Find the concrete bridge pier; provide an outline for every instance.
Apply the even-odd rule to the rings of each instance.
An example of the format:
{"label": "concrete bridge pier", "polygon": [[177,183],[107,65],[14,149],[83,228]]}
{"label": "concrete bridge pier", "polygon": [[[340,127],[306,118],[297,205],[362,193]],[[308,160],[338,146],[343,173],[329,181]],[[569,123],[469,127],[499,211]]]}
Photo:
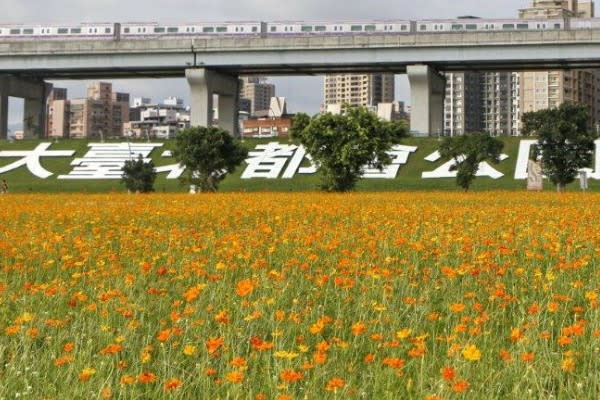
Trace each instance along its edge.
{"label": "concrete bridge pier", "polygon": [[5,93],[0,86],[0,139],[7,139],[8,133],[8,95],[3,94]]}
{"label": "concrete bridge pier", "polygon": [[234,136],[239,136],[238,124],[239,96],[239,80],[237,76],[232,76],[220,73],[215,71],[202,68],[196,69],[186,69],[186,76],[191,92],[191,126],[212,126],[213,116],[213,95],[217,94],[219,99],[217,104],[218,110],[219,126]]}
{"label": "concrete bridge pier", "polygon": [[407,67],[407,73],[411,90],[411,116],[410,129],[412,134],[416,136],[437,136],[443,134],[443,112],[446,82],[445,77],[432,68],[426,65],[411,65]]}
{"label": "concrete bridge pier", "polygon": [[46,124],[46,100],[53,86],[41,80],[28,80],[9,75],[0,75],[0,139],[6,139],[8,136],[8,100],[9,96],[23,98],[24,102],[23,124],[24,138],[40,137],[44,137]]}

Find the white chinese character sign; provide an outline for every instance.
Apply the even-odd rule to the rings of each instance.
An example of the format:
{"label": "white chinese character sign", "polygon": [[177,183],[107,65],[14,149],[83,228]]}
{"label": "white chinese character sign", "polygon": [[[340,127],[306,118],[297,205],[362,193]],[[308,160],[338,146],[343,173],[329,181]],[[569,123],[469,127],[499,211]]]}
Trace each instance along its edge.
{"label": "white chinese character sign", "polygon": [[75,151],[70,150],[64,151],[56,151],[46,150],[50,147],[51,143],[40,143],[34,150],[28,151],[0,151],[0,157],[12,158],[17,157],[20,159],[0,168],[0,174],[2,174],[16,169],[22,166],[26,166],[31,173],[39,178],[46,179],[54,174],[41,166],[40,159],[42,157],[69,157],[74,155]]}
{"label": "white chinese character sign", "polygon": [[[175,180],[182,176],[185,168],[175,161],[169,150],[158,153],[158,149],[163,147],[164,143],[89,143],[87,152],[81,157],[74,158],[75,150],[50,150],[52,143],[40,143],[30,150],[0,150],[0,175],[25,167],[35,177],[46,180],[55,174],[45,168],[43,162],[44,158],[65,158],[70,159],[71,170],[66,174],[59,175],[54,179],[65,180],[112,180],[121,179],[125,161],[135,159],[141,155],[146,162],[152,160],[152,156],[173,160],[165,165],[156,166],[156,172],[166,174],[166,180]],[[241,179],[277,179],[288,180],[300,175],[308,175],[317,173],[318,165],[302,145],[271,142],[266,144],[258,144],[253,148],[242,166]],[[364,167],[363,179],[398,179],[400,168],[408,163],[418,150],[417,146],[397,145],[392,147],[388,153],[392,162],[381,170],[368,166]],[[531,149],[538,141],[525,139],[519,142],[513,180],[525,180],[539,188],[543,178],[538,164],[530,162]],[[453,170],[456,160],[443,161],[437,150],[423,158],[428,162],[441,164],[420,173],[420,179],[436,179],[457,177]],[[595,160],[592,168],[582,169],[587,179],[600,181],[600,140],[596,140]],[[497,179],[505,178],[504,174],[485,162],[481,162],[476,176]],[[509,156],[503,153],[499,159],[506,164]]]}
{"label": "white chinese character sign", "polygon": [[58,179],[84,180],[93,179],[121,179],[123,173],[122,169],[127,160],[137,159],[140,154],[146,163],[152,160],[148,158],[154,148],[163,146],[159,143],[143,143],[145,144],[121,143],[108,144],[102,143],[92,143],[88,144],[90,148],[83,158],[76,158],[70,163],[74,168],[68,175],[60,175]]}

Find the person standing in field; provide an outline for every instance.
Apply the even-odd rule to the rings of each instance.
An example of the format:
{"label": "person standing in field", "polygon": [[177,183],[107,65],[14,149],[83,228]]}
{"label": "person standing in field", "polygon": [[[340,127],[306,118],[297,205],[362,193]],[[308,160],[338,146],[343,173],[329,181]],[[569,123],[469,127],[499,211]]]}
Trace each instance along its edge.
{"label": "person standing in field", "polygon": [[0,186],[0,193],[3,194],[7,194],[8,192],[8,185],[6,179],[4,179],[3,178],[2,183]]}

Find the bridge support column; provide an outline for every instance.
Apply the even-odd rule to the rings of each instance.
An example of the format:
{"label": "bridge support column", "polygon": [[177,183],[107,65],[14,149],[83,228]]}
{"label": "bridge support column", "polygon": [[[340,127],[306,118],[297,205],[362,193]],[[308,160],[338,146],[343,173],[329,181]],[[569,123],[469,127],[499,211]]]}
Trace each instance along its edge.
{"label": "bridge support column", "polygon": [[52,88],[52,84],[41,82],[35,97],[26,97],[24,103],[23,123],[24,137],[29,138],[35,137],[42,138],[46,136],[46,105],[48,96]]}
{"label": "bridge support column", "polygon": [[3,90],[1,80],[0,81],[0,139],[8,139],[8,95],[4,94],[7,93]]}
{"label": "bridge support column", "polygon": [[44,137],[46,128],[46,102],[47,98],[53,86],[41,80],[27,80],[9,75],[4,75],[0,77],[0,138],[7,138],[8,134],[8,96],[24,98],[23,129],[25,138],[38,137]]}
{"label": "bridge support column", "polygon": [[8,139],[8,117],[9,97],[8,76],[0,76],[0,139]]}
{"label": "bridge support column", "polygon": [[219,95],[218,108],[219,126],[234,136],[238,136],[239,82],[237,77],[219,73],[214,71],[202,68],[198,69],[186,69],[186,75],[191,91],[191,126],[212,126],[214,117],[213,114],[213,95]]}
{"label": "bridge support column", "polygon": [[443,133],[443,111],[446,81],[443,75],[439,74],[436,70],[426,65],[411,65],[407,67],[407,73],[411,90],[411,115],[410,130],[416,136],[426,136],[431,135],[436,136]]}

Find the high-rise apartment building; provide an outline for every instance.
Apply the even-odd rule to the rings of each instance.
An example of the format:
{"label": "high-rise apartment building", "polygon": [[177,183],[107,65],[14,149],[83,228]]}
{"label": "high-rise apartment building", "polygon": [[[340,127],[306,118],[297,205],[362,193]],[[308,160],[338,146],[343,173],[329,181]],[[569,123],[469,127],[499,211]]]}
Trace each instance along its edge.
{"label": "high-rise apartment building", "polygon": [[[521,73],[521,87],[520,94],[522,111],[527,112],[556,107],[563,103],[570,103],[583,104],[588,106],[590,117],[590,125],[600,119],[600,70],[560,70],[558,71],[547,71],[525,72]],[[590,18],[594,17],[594,2],[590,1],[585,3],[574,0],[531,0],[530,8],[519,10],[519,17],[523,19],[556,18],[562,18],[575,17]]]}
{"label": "high-rise apartment building", "polygon": [[477,72],[459,72],[455,73],[445,73],[446,81],[446,91],[444,103],[444,135],[449,136],[462,135],[469,132],[477,132],[483,130],[482,119],[482,74]]}
{"label": "high-rise apartment building", "polygon": [[521,108],[519,99],[520,77],[518,73],[506,72],[487,72],[482,74],[482,93],[481,97],[482,103],[482,123],[484,131],[496,136],[501,135],[510,135],[515,136],[521,134]]}
{"label": "high-rise apartment building", "polygon": [[249,110],[250,116],[255,116],[259,113],[266,114],[269,110],[271,98],[275,96],[275,85],[273,84],[266,83],[266,78],[262,77],[245,77],[241,79],[242,83],[240,90],[240,99],[243,100],[242,108],[246,111],[248,99],[250,102]]}
{"label": "high-rise apartment building", "polygon": [[53,88],[47,100],[46,137],[69,137],[69,125],[68,121],[69,111],[69,104],[67,96],[67,89],[63,88]]}
{"label": "high-rise apartment building", "polygon": [[[468,126],[467,121],[478,121],[475,117],[465,114],[465,101],[469,98],[480,99],[481,129],[493,135],[511,135],[516,136],[521,134],[523,113],[556,107],[565,102],[588,105],[590,115],[590,125],[600,120],[600,73],[596,70],[560,70],[562,71],[485,72],[480,74],[480,91],[476,90],[474,83],[470,91],[463,83],[467,77],[462,73],[446,74],[447,80],[444,116],[444,126],[445,134],[460,134],[474,130],[475,125]],[[580,17],[585,18],[594,17],[594,5],[593,1],[583,3],[576,0],[531,0],[529,8],[519,10],[519,18],[524,19],[542,19]]]}
{"label": "high-rise apartment building", "polygon": [[48,136],[55,137],[67,137],[78,138],[112,136],[122,136],[124,123],[129,121],[129,93],[112,93],[112,83],[98,82],[90,85],[87,91],[88,97],[83,99],[67,100],[66,91],[58,92],[48,100]]}
{"label": "high-rise apartment building", "polygon": [[365,106],[374,107],[381,103],[391,103],[394,99],[394,74],[336,74],[334,75],[326,75],[324,85],[324,97],[323,110],[326,110],[328,105],[340,104],[345,103],[355,106]]}

